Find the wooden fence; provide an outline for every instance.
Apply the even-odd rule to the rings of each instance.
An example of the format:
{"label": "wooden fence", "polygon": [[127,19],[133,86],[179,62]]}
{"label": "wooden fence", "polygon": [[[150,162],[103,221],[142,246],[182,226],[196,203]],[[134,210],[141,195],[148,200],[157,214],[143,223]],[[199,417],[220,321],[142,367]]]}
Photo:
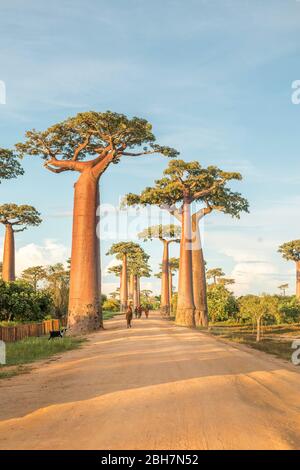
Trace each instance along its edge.
{"label": "wooden fence", "polygon": [[12,342],[16,341],[21,340],[28,337],[36,337],[46,335],[51,331],[60,329],[60,321],[56,319],[49,320],[45,320],[41,322],[37,323],[25,324],[21,324],[16,326],[0,327],[0,340],[7,342]]}

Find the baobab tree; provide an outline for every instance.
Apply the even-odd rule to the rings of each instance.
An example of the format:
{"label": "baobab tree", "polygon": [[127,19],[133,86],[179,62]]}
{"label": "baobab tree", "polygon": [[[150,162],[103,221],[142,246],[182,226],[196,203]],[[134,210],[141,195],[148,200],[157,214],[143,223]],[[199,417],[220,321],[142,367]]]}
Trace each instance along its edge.
{"label": "baobab tree", "polygon": [[170,302],[170,307],[172,311],[172,305],[173,287],[173,276],[174,276],[176,271],[178,271],[179,267],[179,258],[173,257],[172,256],[169,260],[169,284]]}
{"label": "baobab tree", "polygon": [[134,309],[140,306],[140,294],[141,290],[140,285],[140,279],[143,277],[149,278],[151,275],[151,271],[150,267],[148,263],[149,255],[141,248],[139,252],[134,253],[128,260],[128,271],[130,276],[132,276],[132,303]]}
{"label": "baobab tree", "polygon": [[121,287],[122,269],[122,265],[121,264],[114,266],[110,267],[107,269],[108,273],[114,274],[117,278],[118,276],[120,280],[120,284],[119,288],[121,291]]}
{"label": "baobab tree", "polygon": [[[170,310],[172,310],[172,303],[173,285],[173,275],[174,277],[176,271],[178,271],[179,267],[179,258],[173,257],[172,256],[169,260],[169,283],[170,303]],[[160,266],[160,271],[154,275],[156,277],[160,279],[162,278],[162,265],[160,262],[159,268]]]}
{"label": "baobab tree", "polygon": [[133,256],[141,251],[141,247],[137,243],[131,242],[119,242],[112,245],[110,249],[107,253],[107,255],[116,255],[117,259],[122,261],[122,267],[120,283],[120,310],[123,314],[126,312],[128,303],[128,258]]}
{"label": "baobab tree", "polygon": [[12,150],[0,148],[0,184],[2,180],[6,180],[11,179],[24,174],[24,171],[19,161],[19,159]]}
{"label": "baobab tree", "polygon": [[294,261],[296,265],[296,296],[299,300],[300,298],[300,240],[292,240],[294,241],[287,242],[283,244],[279,247],[278,252],[281,253],[284,259]]}
{"label": "baobab tree", "polygon": [[181,230],[180,227],[173,224],[169,225],[161,225],[153,226],[149,227],[137,235],[137,236],[145,241],[149,240],[158,239],[163,243],[162,273],[161,278],[161,304],[160,308],[162,317],[170,317],[170,285],[169,262],[169,247],[170,243],[180,243]]}
{"label": "baobab tree", "polygon": [[15,242],[14,237],[15,233],[22,232],[30,226],[38,226],[42,221],[40,217],[40,213],[32,206],[28,205],[6,204],[0,206],[0,223],[5,226],[5,233],[3,257],[2,280],[9,282],[15,281]]}
{"label": "baobab tree", "polygon": [[37,287],[39,282],[43,280],[47,277],[47,272],[44,266],[33,266],[27,268],[22,272],[21,276],[21,280],[22,280],[28,283],[33,286],[34,290],[37,291]]}
{"label": "baobab tree", "polygon": [[[233,192],[227,187],[227,183],[232,180],[241,180],[242,176],[236,172],[225,172],[214,166],[203,168],[198,161],[188,162],[181,160],[171,160],[168,167],[164,172],[164,178],[155,181],[154,187],[148,187],[139,195],[129,193],[123,203],[129,205],[140,204],[144,205],[154,204],[167,210],[180,221],[182,229],[181,234],[178,297],[178,304],[176,318],[176,324],[193,327],[195,323],[207,326],[208,320],[205,268],[199,225],[200,220],[212,211],[217,210],[238,218],[242,211],[248,212],[248,202],[238,192]],[[191,205],[197,201],[202,206],[192,214]]]}
{"label": "baobab tree", "polygon": [[99,206],[99,181],[102,175],[111,163],[117,164],[123,156],[134,157],[153,154],[160,154],[166,156],[177,156],[177,152],[169,147],[164,147],[156,144],[151,125],[147,120],[134,117],[130,119],[124,115],[108,111],[103,113],[97,112],[84,112],[54,125],[43,131],[32,130],[26,133],[26,139],[24,143],[17,144],[16,148],[21,156],[30,155],[42,157],[46,169],[56,174],[72,171],[79,173],[79,177],[75,185],[74,198],[73,225],[71,267],[69,308],[68,321],[68,334],[79,334],[97,329],[103,325],[100,298],[100,255],[99,240],[96,233],[99,217],[97,210]]}
{"label": "baobab tree", "polygon": [[286,291],[289,287],[289,284],[285,283],[287,284],[283,284],[279,286],[278,287],[279,291],[280,289],[281,295],[285,297],[286,295]]}
{"label": "baobab tree", "polygon": [[209,270],[207,270],[206,275],[207,279],[213,279],[213,284],[215,284],[215,285],[219,282],[221,278],[225,276],[225,274],[221,268],[213,268]]}

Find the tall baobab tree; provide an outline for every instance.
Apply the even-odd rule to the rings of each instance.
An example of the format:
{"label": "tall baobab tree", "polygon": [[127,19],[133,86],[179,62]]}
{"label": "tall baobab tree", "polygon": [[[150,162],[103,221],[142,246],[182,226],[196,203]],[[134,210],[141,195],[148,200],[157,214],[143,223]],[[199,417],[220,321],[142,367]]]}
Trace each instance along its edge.
{"label": "tall baobab tree", "polygon": [[120,284],[119,288],[121,291],[122,275],[122,266],[120,263],[119,265],[113,266],[107,269],[108,273],[114,274],[117,278],[118,276],[120,280]]}
{"label": "tall baobab tree", "polygon": [[140,306],[140,294],[141,290],[140,285],[140,279],[143,277],[149,278],[151,274],[151,270],[148,263],[149,256],[140,246],[140,251],[136,251],[128,260],[128,267],[129,275],[132,276],[132,303],[134,309]]}
{"label": "tall baobab tree", "polygon": [[278,252],[281,253],[284,259],[294,261],[296,265],[296,296],[299,300],[300,298],[300,240],[292,240],[294,241],[287,242],[283,244],[279,247]]}
{"label": "tall baobab tree", "polygon": [[42,221],[40,217],[40,213],[32,206],[28,205],[5,204],[0,206],[0,223],[5,226],[5,236],[4,243],[3,262],[2,279],[8,282],[15,281],[15,242],[14,237],[15,233],[24,231],[28,226],[38,226]]}
{"label": "tall baobab tree", "polygon": [[11,150],[7,149],[0,148],[0,183],[4,178],[4,180],[11,179],[24,174],[24,171],[21,165],[17,156]]}
{"label": "tall baobab tree", "polygon": [[[173,285],[173,276],[175,275],[175,271],[178,271],[179,267],[179,258],[171,257],[169,260],[169,283],[170,303],[170,312],[172,309],[172,303]],[[154,275],[156,277],[160,279],[162,278],[162,265],[160,262],[159,268],[160,266],[160,271]]]}
{"label": "tall baobab tree", "polygon": [[[199,225],[200,220],[212,211],[217,210],[238,218],[242,211],[248,212],[248,202],[239,193],[231,191],[227,186],[228,180],[242,180],[240,173],[232,172],[225,172],[214,166],[203,168],[198,161],[188,162],[181,160],[171,160],[168,167],[164,172],[164,178],[155,181],[155,186],[146,188],[140,195],[128,193],[123,204],[129,205],[140,204],[144,205],[155,204],[167,210],[180,221],[182,229],[181,234],[178,298],[178,304],[176,318],[176,324],[193,327],[195,324],[208,325],[205,267]],[[201,203],[201,207],[192,214],[191,205],[196,202]]]}
{"label": "tall baobab tree", "polygon": [[170,225],[162,225],[152,226],[139,233],[138,236],[145,241],[149,240],[158,239],[163,243],[162,273],[161,278],[161,305],[160,307],[162,317],[170,317],[170,286],[169,263],[169,247],[170,243],[180,243],[181,230],[180,227],[173,224]]}
{"label": "tall baobab tree", "polygon": [[134,256],[138,252],[140,252],[141,248],[139,245],[133,242],[119,242],[112,245],[110,249],[107,253],[107,255],[116,255],[117,259],[122,261],[122,266],[120,288],[120,310],[122,313],[126,313],[128,302],[128,258]]}
{"label": "tall baobab tree", "polygon": [[170,302],[170,307],[172,311],[172,305],[173,287],[173,277],[175,273],[175,271],[178,271],[179,267],[179,258],[173,257],[172,256],[169,260],[169,284]]}
{"label": "tall baobab tree", "polygon": [[177,153],[173,148],[156,145],[151,125],[147,120],[134,117],[130,119],[124,115],[108,111],[103,113],[97,112],[84,112],[54,125],[43,131],[32,130],[27,132],[25,142],[16,146],[21,156],[30,155],[42,157],[46,169],[56,174],[71,171],[77,172],[79,177],[75,185],[74,198],[73,225],[71,267],[69,308],[68,321],[68,334],[79,334],[97,329],[103,325],[100,298],[100,255],[99,240],[96,233],[99,217],[97,211],[99,204],[99,181],[102,175],[111,163],[117,164],[123,156],[135,157],[152,154],[161,154],[165,156],[175,157]]}

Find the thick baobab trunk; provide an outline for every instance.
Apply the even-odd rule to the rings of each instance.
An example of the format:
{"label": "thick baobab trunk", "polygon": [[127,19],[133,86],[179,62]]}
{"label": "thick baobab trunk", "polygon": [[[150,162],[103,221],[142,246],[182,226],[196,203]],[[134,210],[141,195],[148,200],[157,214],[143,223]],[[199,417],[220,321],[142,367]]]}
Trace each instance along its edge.
{"label": "thick baobab trunk", "polygon": [[100,326],[103,327],[102,306],[101,294],[102,290],[101,279],[101,262],[100,241],[100,197],[99,184],[97,187],[97,200],[96,205],[97,203],[96,218],[96,236],[95,240],[97,257],[97,266],[98,290],[98,295],[99,295],[101,311]]}
{"label": "thick baobab trunk", "polygon": [[296,264],[296,296],[299,300],[300,298],[300,261],[297,261]]}
{"label": "thick baobab trunk", "polygon": [[137,280],[137,304],[139,308],[141,304],[141,291],[140,282],[140,278],[138,275]]}
{"label": "thick baobab trunk", "polygon": [[128,295],[128,290],[127,269],[127,256],[125,253],[123,256],[122,268],[121,279],[120,300],[121,309],[121,313],[126,313],[127,309]]}
{"label": "thick baobab trunk", "polygon": [[70,279],[69,310],[68,317],[68,334],[72,335],[81,334],[98,329],[102,326],[102,314],[100,302],[100,294],[99,290],[100,282],[99,275],[100,271],[99,246],[99,240],[96,233],[97,217],[97,208],[99,200],[98,180],[93,176],[91,171],[87,170],[82,173],[75,185],[73,223],[72,248]]}
{"label": "thick baobab trunk", "polygon": [[164,317],[170,317],[170,304],[169,281],[169,246],[167,240],[163,240],[163,254],[162,265],[161,288],[161,315]]}
{"label": "thick baobab trunk", "polygon": [[135,275],[133,277],[133,309],[137,308],[139,305],[138,281],[138,277],[139,276]]}
{"label": "thick baobab trunk", "polygon": [[199,226],[199,221],[201,217],[196,214],[194,214],[192,218],[193,245],[192,250],[192,261],[193,283],[193,289],[195,308],[195,321],[196,325],[208,327],[208,313],[207,300],[206,283],[205,264],[203,255],[203,251],[201,242],[201,238]]}
{"label": "thick baobab trunk", "polygon": [[5,236],[4,245],[3,259],[2,274],[2,279],[7,282],[15,281],[15,251],[14,232],[13,228],[11,224],[6,224]]}
{"label": "thick baobab trunk", "polygon": [[133,300],[134,284],[134,275],[132,274],[130,274],[129,279],[129,300],[132,304]]}
{"label": "thick baobab trunk", "polygon": [[195,320],[194,316],[195,310],[193,295],[192,266],[191,220],[190,202],[186,197],[183,204],[182,221],[182,230],[180,246],[179,278],[177,311],[176,316],[176,324],[183,326],[191,327],[195,327]]}
{"label": "thick baobab trunk", "polygon": [[173,276],[172,271],[170,267],[169,268],[169,297],[170,313],[171,316],[172,312],[172,302],[173,286],[172,278]]}

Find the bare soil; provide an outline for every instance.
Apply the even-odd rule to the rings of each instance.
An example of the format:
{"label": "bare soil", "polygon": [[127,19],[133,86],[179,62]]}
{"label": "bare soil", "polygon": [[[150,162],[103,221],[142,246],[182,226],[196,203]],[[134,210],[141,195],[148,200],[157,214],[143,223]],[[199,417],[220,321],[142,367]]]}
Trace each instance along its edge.
{"label": "bare soil", "polygon": [[106,322],[106,330],[89,336],[89,341],[80,349],[67,352],[56,360],[35,364],[29,374],[18,376],[0,381],[0,449],[229,449],[300,449],[300,370],[284,361],[246,347],[235,346],[198,331],[177,327],[173,323],[160,319],[159,314],[151,314],[149,319],[133,320],[133,329],[126,329],[125,318],[120,316]]}

